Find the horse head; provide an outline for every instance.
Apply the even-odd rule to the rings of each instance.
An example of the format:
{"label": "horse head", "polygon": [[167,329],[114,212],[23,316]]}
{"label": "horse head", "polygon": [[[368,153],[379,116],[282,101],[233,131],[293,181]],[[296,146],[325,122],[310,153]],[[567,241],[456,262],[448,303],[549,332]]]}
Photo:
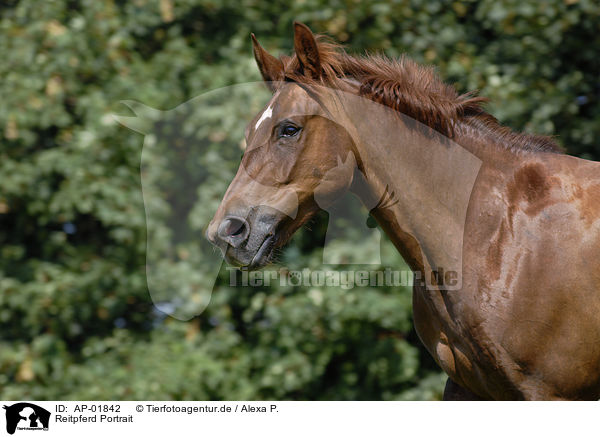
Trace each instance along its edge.
{"label": "horse head", "polygon": [[[251,268],[262,267],[270,261],[275,249],[285,244],[296,230],[319,210],[348,190],[353,181],[358,159],[351,136],[345,128],[333,119],[326,108],[305,84],[313,82],[318,83],[322,73],[320,46],[309,28],[302,24],[295,23],[295,57],[287,59],[286,65],[265,51],[252,35],[255,58],[262,76],[273,94],[265,109],[254,118],[247,127],[245,135],[247,146],[240,166],[207,230],[207,238],[222,250],[227,261],[236,265]],[[302,81],[290,80],[291,75],[302,76]]]}

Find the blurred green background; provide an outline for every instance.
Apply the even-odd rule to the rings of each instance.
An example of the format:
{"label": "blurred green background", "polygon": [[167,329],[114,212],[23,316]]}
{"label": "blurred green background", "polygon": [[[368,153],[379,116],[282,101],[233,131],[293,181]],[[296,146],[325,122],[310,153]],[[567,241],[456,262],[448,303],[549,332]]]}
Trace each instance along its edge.
{"label": "blurred green background", "polygon": [[[210,89],[260,79],[252,57],[249,35],[252,31],[273,54],[292,52],[292,21],[306,22],[314,31],[328,33],[354,53],[382,51],[393,57],[404,52],[420,62],[436,65],[442,77],[462,91],[477,89],[491,100],[488,109],[504,123],[524,131],[554,135],[570,154],[600,160],[600,3],[591,0],[373,1],[327,0],[270,1],[162,0],[103,1],[95,0],[3,0],[0,9],[0,399],[14,399],[253,399],[343,400],[440,399],[445,378],[421,346],[412,327],[410,290],[406,288],[230,287],[224,267],[206,312],[186,322],[163,316],[152,304],[146,282],[146,222],[140,180],[140,156],[144,137],[113,122],[111,114],[133,115],[119,101],[132,98],[155,108],[170,109]],[[328,217],[323,212],[307,229],[301,231],[282,254],[280,264],[292,270],[319,266]],[[224,175],[234,170],[218,158],[219,144],[233,141],[230,127],[216,119],[214,127],[220,134],[197,132],[198,141],[208,141],[214,153],[198,165]],[[173,266],[179,273],[194,270],[184,243]],[[387,266],[403,266],[400,257],[385,244],[381,252]],[[347,240],[335,248],[350,263],[358,248]],[[161,205],[155,213],[169,218],[169,205]],[[203,208],[189,204],[190,221]],[[203,197],[218,203],[219,194],[201,193]],[[160,156],[149,156],[150,162],[161,168]],[[157,220],[156,236],[168,235]]]}

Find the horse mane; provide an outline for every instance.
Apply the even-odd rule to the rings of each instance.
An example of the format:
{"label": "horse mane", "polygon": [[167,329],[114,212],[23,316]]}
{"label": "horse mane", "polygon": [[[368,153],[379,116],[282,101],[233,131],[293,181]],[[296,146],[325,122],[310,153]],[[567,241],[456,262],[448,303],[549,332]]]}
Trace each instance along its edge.
{"label": "horse mane", "polygon": [[339,85],[341,80],[350,78],[360,82],[359,95],[363,96],[409,116],[451,138],[455,137],[460,124],[465,124],[510,149],[517,150],[562,153],[562,148],[549,137],[514,132],[509,128],[500,124],[496,118],[484,110],[482,106],[488,100],[471,92],[460,95],[454,87],[443,82],[435,72],[433,67],[420,65],[404,55],[398,59],[392,59],[381,54],[374,55],[352,56],[345,52],[342,46],[334,42],[324,35],[315,35],[318,46],[322,73],[321,77],[316,80],[304,73],[296,56],[281,56],[286,80],[302,83],[323,85],[335,87]]}

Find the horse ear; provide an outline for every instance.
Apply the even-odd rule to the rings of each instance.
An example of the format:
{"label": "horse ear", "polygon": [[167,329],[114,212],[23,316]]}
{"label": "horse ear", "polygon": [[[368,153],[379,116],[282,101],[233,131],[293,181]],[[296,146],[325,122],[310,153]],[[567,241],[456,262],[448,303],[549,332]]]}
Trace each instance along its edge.
{"label": "horse ear", "polygon": [[309,74],[316,79],[320,77],[321,73],[321,66],[319,53],[317,43],[311,30],[304,23],[294,22],[294,27],[295,31],[294,38],[294,45],[296,54],[299,62],[305,73]]}
{"label": "horse ear", "polygon": [[[258,42],[254,34],[252,32],[251,36],[253,47],[254,56],[261,74],[263,78],[267,83],[270,82],[282,80],[284,67],[281,61],[268,53]],[[273,90],[272,85],[268,84],[269,88]]]}

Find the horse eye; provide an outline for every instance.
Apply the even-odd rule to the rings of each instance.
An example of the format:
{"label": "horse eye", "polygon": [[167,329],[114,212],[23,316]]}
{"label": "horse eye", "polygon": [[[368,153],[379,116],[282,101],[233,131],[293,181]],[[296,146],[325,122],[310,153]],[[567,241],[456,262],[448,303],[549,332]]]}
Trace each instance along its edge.
{"label": "horse eye", "polygon": [[296,126],[289,124],[285,124],[287,125],[282,125],[279,132],[279,137],[292,137],[296,135],[297,135],[300,130],[300,128]]}

